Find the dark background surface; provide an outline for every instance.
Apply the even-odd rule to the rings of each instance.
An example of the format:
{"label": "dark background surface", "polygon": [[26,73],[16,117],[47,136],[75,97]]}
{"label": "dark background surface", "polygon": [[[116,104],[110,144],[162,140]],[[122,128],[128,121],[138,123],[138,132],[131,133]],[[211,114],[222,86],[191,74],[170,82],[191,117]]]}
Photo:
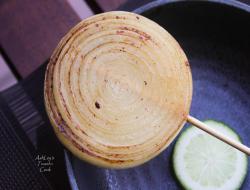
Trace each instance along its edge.
{"label": "dark background surface", "polygon": [[[250,119],[250,67],[249,63],[250,57],[250,13],[248,13],[232,7],[214,3],[198,2],[189,2],[183,3],[174,3],[150,10],[145,12],[141,8],[138,12],[155,21],[168,30],[177,40],[185,52],[189,60],[193,77],[193,97],[191,110],[190,114],[202,120],[211,119],[215,119],[223,122],[230,126],[239,134],[246,145],[250,147],[250,128],[248,120]],[[121,170],[101,169],[81,161],[70,154],[71,162],[79,189],[98,189],[100,186],[103,189],[119,189],[124,190],[129,189],[133,190],[142,189],[169,189],[174,190],[183,189],[176,179],[172,167],[172,154],[174,142],[157,157],[141,166],[129,169]],[[246,179],[241,189],[246,190],[250,189],[250,175],[247,175]],[[250,166],[247,167],[249,172]]]}
{"label": "dark background surface", "polygon": [[[26,77],[34,71],[48,59],[59,41],[68,30],[81,20],[75,11],[69,4],[70,0],[51,0],[39,1],[25,0],[21,1],[15,0],[0,0],[0,51],[13,72],[18,79],[21,79]],[[91,8],[93,12],[92,14],[113,10],[121,6],[122,6],[127,10],[131,10],[153,0],[86,0],[86,6],[80,11],[87,12],[86,8]],[[250,4],[250,0],[239,0],[243,2]],[[76,1],[85,1],[83,0],[73,0]]]}

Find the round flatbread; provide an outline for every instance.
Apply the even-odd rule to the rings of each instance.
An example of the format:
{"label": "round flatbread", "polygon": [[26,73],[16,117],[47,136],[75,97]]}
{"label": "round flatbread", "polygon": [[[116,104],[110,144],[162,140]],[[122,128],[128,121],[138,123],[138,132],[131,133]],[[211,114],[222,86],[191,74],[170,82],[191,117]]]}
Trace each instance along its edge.
{"label": "round flatbread", "polygon": [[96,15],[81,22],[72,29],[61,41],[54,52],[47,67],[44,92],[46,109],[51,122],[58,137],[61,141],[74,155],[95,165],[112,168],[125,168],[135,166],[143,163],[154,157],[164,150],[180,131],[186,121],[190,106],[192,93],[192,78],[187,58],[176,40],[164,29],[154,22],[142,16],[127,12],[116,11]]}

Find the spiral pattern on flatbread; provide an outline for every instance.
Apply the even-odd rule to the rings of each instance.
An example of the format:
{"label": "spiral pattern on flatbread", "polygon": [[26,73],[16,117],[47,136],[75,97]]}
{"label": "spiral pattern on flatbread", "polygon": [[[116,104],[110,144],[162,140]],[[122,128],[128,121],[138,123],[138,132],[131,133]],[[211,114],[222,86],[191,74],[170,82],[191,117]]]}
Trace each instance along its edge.
{"label": "spiral pattern on flatbread", "polygon": [[96,15],[81,22],[72,29],[61,41],[54,52],[47,67],[44,92],[45,96],[45,105],[49,118],[58,137],[61,141],[72,153],[80,158],[96,165],[111,168],[126,168],[141,164],[158,155],[174,138],[185,123],[190,107],[192,91],[192,80],[189,65],[186,57],[180,46],[170,34],[156,23],[142,16],[132,13],[116,11]]}

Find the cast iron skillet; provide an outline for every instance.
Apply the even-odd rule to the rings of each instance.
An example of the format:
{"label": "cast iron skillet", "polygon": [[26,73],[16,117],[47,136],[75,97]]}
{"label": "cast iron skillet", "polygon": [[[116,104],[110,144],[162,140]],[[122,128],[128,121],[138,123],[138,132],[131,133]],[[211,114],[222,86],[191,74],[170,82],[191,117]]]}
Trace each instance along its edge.
{"label": "cast iron skillet", "polygon": [[[148,4],[134,11],[145,16],[155,21],[168,30],[177,40],[184,50],[190,62],[193,78],[193,97],[191,110],[191,114],[203,120],[212,118],[224,122],[235,129],[241,136],[245,145],[250,145],[250,54],[250,7],[241,3],[229,0],[207,1],[174,1],[160,0]],[[135,190],[142,189],[182,189],[175,178],[172,167],[172,153],[175,140],[166,150],[157,157],[144,165],[135,168],[123,170],[114,170],[98,168],[77,159],[69,153],[65,153],[68,173],[71,183],[73,189],[125,189]],[[250,175],[248,175],[241,189],[250,189]]]}

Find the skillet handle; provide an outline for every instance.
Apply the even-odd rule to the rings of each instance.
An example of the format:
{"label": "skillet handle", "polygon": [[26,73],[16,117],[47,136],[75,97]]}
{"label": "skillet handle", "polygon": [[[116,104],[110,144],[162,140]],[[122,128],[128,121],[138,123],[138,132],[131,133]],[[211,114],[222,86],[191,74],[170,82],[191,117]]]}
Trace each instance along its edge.
{"label": "skillet handle", "polygon": [[230,138],[224,135],[210,127],[204,123],[193,117],[189,115],[187,117],[187,121],[193,125],[204,131],[220,140],[228,144],[242,152],[250,156],[250,148],[245,145]]}

